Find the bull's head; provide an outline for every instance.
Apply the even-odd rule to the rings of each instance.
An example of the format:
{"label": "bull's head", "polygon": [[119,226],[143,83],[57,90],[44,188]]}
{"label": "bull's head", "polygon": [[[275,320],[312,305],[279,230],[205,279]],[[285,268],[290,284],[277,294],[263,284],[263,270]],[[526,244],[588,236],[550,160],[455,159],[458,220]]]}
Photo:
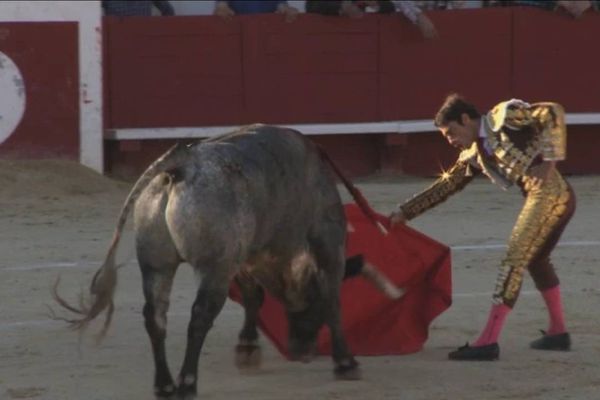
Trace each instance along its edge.
{"label": "bull's head", "polygon": [[310,361],[316,352],[316,347],[317,337],[320,329],[326,320],[327,311],[331,309],[331,305],[327,303],[325,294],[316,274],[312,274],[304,287],[303,294],[304,292],[305,306],[302,310],[292,309],[288,308],[289,342],[289,352],[292,360],[298,360],[306,362]]}

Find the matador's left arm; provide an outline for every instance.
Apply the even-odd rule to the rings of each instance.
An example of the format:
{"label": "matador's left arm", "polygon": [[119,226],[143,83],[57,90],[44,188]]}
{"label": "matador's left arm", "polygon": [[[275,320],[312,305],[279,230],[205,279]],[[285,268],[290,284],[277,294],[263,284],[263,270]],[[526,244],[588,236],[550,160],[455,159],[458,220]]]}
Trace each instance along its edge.
{"label": "matador's left arm", "polygon": [[410,220],[439,204],[443,202],[453,194],[461,190],[472,180],[474,176],[479,170],[470,168],[468,161],[459,160],[429,187],[422,192],[416,195],[399,206],[399,208],[405,220]]}
{"label": "matador's left arm", "polygon": [[539,126],[542,142],[542,156],[545,161],[560,161],[566,159],[566,130],[564,110],[560,104],[551,102],[542,102],[532,104],[531,111],[532,118]]}

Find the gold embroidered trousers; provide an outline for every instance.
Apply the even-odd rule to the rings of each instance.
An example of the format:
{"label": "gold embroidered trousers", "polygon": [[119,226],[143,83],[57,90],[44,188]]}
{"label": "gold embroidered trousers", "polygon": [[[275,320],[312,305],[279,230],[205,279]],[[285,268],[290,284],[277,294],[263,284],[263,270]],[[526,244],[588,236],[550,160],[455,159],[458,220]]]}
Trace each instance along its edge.
{"label": "gold embroidered trousers", "polygon": [[574,213],[576,203],[574,194],[570,186],[556,169],[553,169],[547,179],[539,186],[533,185],[528,177],[522,179],[522,186],[525,196],[525,203],[513,229],[508,244],[508,249],[505,257],[501,264],[493,296],[494,303],[513,307],[518,297],[525,269],[529,271],[538,289],[543,290],[552,288],[559,284],[558,278],[550,261],[550,254],[556,245],[564,229]]}

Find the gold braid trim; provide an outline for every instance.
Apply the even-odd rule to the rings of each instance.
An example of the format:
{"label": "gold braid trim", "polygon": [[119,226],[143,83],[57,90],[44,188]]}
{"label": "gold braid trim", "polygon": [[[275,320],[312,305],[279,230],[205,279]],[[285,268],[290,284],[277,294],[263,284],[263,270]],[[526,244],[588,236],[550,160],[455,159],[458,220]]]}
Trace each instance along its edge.
{"label": "gold braid trim", "polygon": [[528,104],[520,101],[508,101],[500,103],[489,112],[484,120],[484,125],[488,142],[496,158],[502,161],[498,165],[498,169],[509,181],[514,182],[519,177],[523,175],[539,152],[539,141],[533,140],[526,150],[522,151],[515,146],[507,135],[501,129],[505,127],[514,130],[520,130],[533,124],[534,120]]}
{"label": "gold braid trim", "polygon": [[451,195],[461,190],[473,179],[473,175],[470,171],[469,164],[463,161],[457,161],[452,168],[442,174],[431,186],[399,206],[406,220],[412,219],[433,207],[443,202]]}

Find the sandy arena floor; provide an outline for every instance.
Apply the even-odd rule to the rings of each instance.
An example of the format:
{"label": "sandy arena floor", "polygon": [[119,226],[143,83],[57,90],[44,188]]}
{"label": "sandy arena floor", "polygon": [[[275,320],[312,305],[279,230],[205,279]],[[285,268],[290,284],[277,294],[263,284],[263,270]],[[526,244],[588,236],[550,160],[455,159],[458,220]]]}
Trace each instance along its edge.
{"label": "sandy arena floor", "polygon": [[[537,352],[528,348],[529,341],[538,337],[538,329],[546,328],[546,316],[542,301],[528,277],[517,306],[509,318],[501,340],[501,361],[490,363],[459,363],[447,361],[448,351],[473,339],[486,319],[497,266],[504,252],[497,246],[505,243],[522,202],[517,189],[505,193],[483,179],[475,181],[462,193],[410,224],[453,248],[454,305],[434,322],[424,351],[411,355],[390,357],[359,357],[364,379],[356,382],[339,382],[332,379],[332,362],[324,356],[309,364],[287,363],[264,338],[262,371],[251,374],[239,374],[233,363],[233,350],[243,317],[239,306],[229,301],[210,332],[200,362],[199,399],[291,399],[298,400],[331,399],[476,400],[509,399],[600,399],[600,264],[600,179],[595,176],[569,178],[578,196],[578,209],[553,256],[562,284],[567,320],[574,343],[572,353]],[[120,272],[115,317],[110,332],[101,346],[94,346],[91,334],[79,341],[78,336],[47,316],[46,304],[52,304],[49,290],[59,273],[62,277],[62,293],[72,299],[87,286],[109,243],[116,218],[130,184],[112,181],[74,163],[54,161],[22,162],[0,161],[0,394],[0,399],[81,400],[135,400],[152,398],[153,363],[149,343],[143,325],[141,311],[143,303],[140,275],[135,260],[130,227],[121,245],[120,260],[130,261]],[[176,279],[169,316],[168,356],[174,374],[182,361],[188,313],[195,291],[190,267],[182,266]],[[375,178],[358,182],[375,209],[387,213],[397,204],[432,181],[412,178]]]}

